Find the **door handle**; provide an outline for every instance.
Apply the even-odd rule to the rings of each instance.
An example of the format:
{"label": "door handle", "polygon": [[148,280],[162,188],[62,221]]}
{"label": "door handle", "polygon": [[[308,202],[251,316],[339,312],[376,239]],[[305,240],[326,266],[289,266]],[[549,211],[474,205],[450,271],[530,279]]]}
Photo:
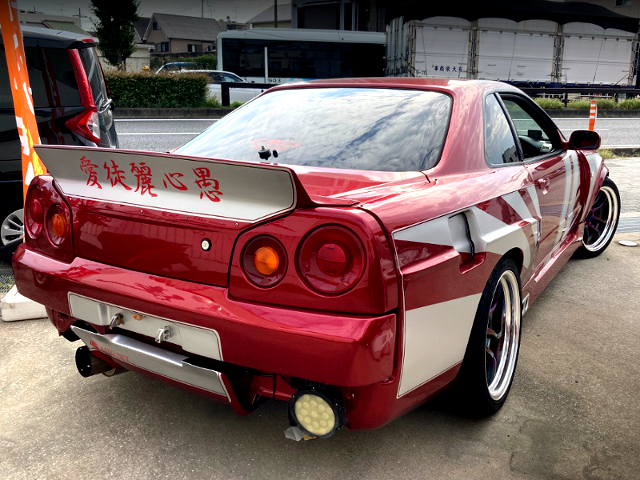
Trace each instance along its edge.
{"label": "door handle", "polygon": [[542,190],[543,194],[545,194],[548,192],[550,183],[549,179],[545,177],[537,180],[536,183],[538,187],[538,188]]}

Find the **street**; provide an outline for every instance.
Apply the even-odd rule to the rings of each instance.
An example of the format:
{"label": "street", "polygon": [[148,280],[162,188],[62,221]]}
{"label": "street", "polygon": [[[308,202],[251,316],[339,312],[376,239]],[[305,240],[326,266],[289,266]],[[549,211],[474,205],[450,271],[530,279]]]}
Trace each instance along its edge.
{"label": "street", "polygon": [[[121,148],[137,150],[168,151],[187,142],[203,131],[217,120],[209,119],[116,119],[116,126],[120,141]],[[603,147],[612,146],[640,146],[640,118],[627,118],[623,119],[613,118],[601,118],[596,121],[596,130],[601,134]],[[588,125],[588,119],[567,119],[553,119],[568,139],[572,131],[579,129],[586,129]]]}
{"label": "street", "polygon": [[[247,417],[238,417],[231,408],[130,372],[110,378],[99,375],[84,379],[77,372],[73,356],[78,345],[60,338],[47,319],[0,324],[0,477],[10,479],[125,478],[210,479],[214,478],[341,479],[345,478],[524,479],[637,479],[640,468],[640,265],[640,248],[622,247],[617,241],[625,239],[640,242],[640,213],[640,158],[606,161],[621,192],[622,218],[630,226],[626,233],[619,233],[605,253],[593,260],[570,260],[523,318],[521,352],[513,386],[506,404],[495,416],[477,421],[458,416],[437,399],[378,430],[351,433],[341,429],[332,439],[294,443],[283,436],[288,425],[286,403],[270,401]],[[213,123],[209,120],[169,120],[117,121],[122,148],[167,151],[182,144]],[[612,141],[640,144],[640,137],[629,124],[640,130],[640,119],[624,123],[604,118],[599,124]],[[559,120],[562,129],[580,128],[579,120]]]}

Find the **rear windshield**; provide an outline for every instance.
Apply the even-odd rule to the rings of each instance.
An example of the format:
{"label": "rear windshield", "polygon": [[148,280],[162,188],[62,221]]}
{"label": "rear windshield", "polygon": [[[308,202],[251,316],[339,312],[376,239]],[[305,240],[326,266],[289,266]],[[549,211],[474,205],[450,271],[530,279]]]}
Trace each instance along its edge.
{"label": "rear windshield", "polygon": [[[64,106],[81,106],[77,84],[69,57],[66,49],[34,47],[25,47],[25,54],[34,104],[35,108],[50,108]],[[0,63],[0,108],[14,108],[9,83],[6,63],[3,59]],[[1,56],[4,57],[4,46],[0,46]]]}
{"label": "rear windshield", "polygon": [[438,92],[411,90],[367,88],[305,88],[271,92],[258,98],[219,122],[175,152],[179,154],[234,160],[261,161],[258,152],[262,147],[278,152],[268,160],[284,164],[349,169],[388,171],[416,171],[431,168],[438,162],[448,127],[452,101],[449,96]]}

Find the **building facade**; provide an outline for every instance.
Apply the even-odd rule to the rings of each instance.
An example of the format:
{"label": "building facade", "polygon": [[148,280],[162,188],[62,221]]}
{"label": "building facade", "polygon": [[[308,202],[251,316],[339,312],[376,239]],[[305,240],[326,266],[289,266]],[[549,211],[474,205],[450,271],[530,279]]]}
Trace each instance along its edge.
{"label": "building facade", "polygon": [[169,54],[184,53],[215,53],[216,39],[218,34],[223,30],[217,21],[213,19],[153,13],[143,38],[144,43],[153,45],[155,53],[165,53]]}

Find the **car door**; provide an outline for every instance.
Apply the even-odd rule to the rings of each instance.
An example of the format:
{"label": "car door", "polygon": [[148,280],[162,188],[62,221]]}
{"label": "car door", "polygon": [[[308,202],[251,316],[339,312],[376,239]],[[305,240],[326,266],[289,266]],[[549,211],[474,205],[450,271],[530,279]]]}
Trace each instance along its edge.
{"label": "car door", "polygon": [[575,222],[580,174],[578,158],[576,152],[563,150],[559,132],[551,120],[543,114],[533,102],[524,96],[511,93],[501,93],[500,97],[516,131],[526,168],[530,176],[533,187],[529,189],[534,205],[538,205],[541,218],[538,237],[538,251],[536,263],[540,268],[547,263],[560,246]]}

